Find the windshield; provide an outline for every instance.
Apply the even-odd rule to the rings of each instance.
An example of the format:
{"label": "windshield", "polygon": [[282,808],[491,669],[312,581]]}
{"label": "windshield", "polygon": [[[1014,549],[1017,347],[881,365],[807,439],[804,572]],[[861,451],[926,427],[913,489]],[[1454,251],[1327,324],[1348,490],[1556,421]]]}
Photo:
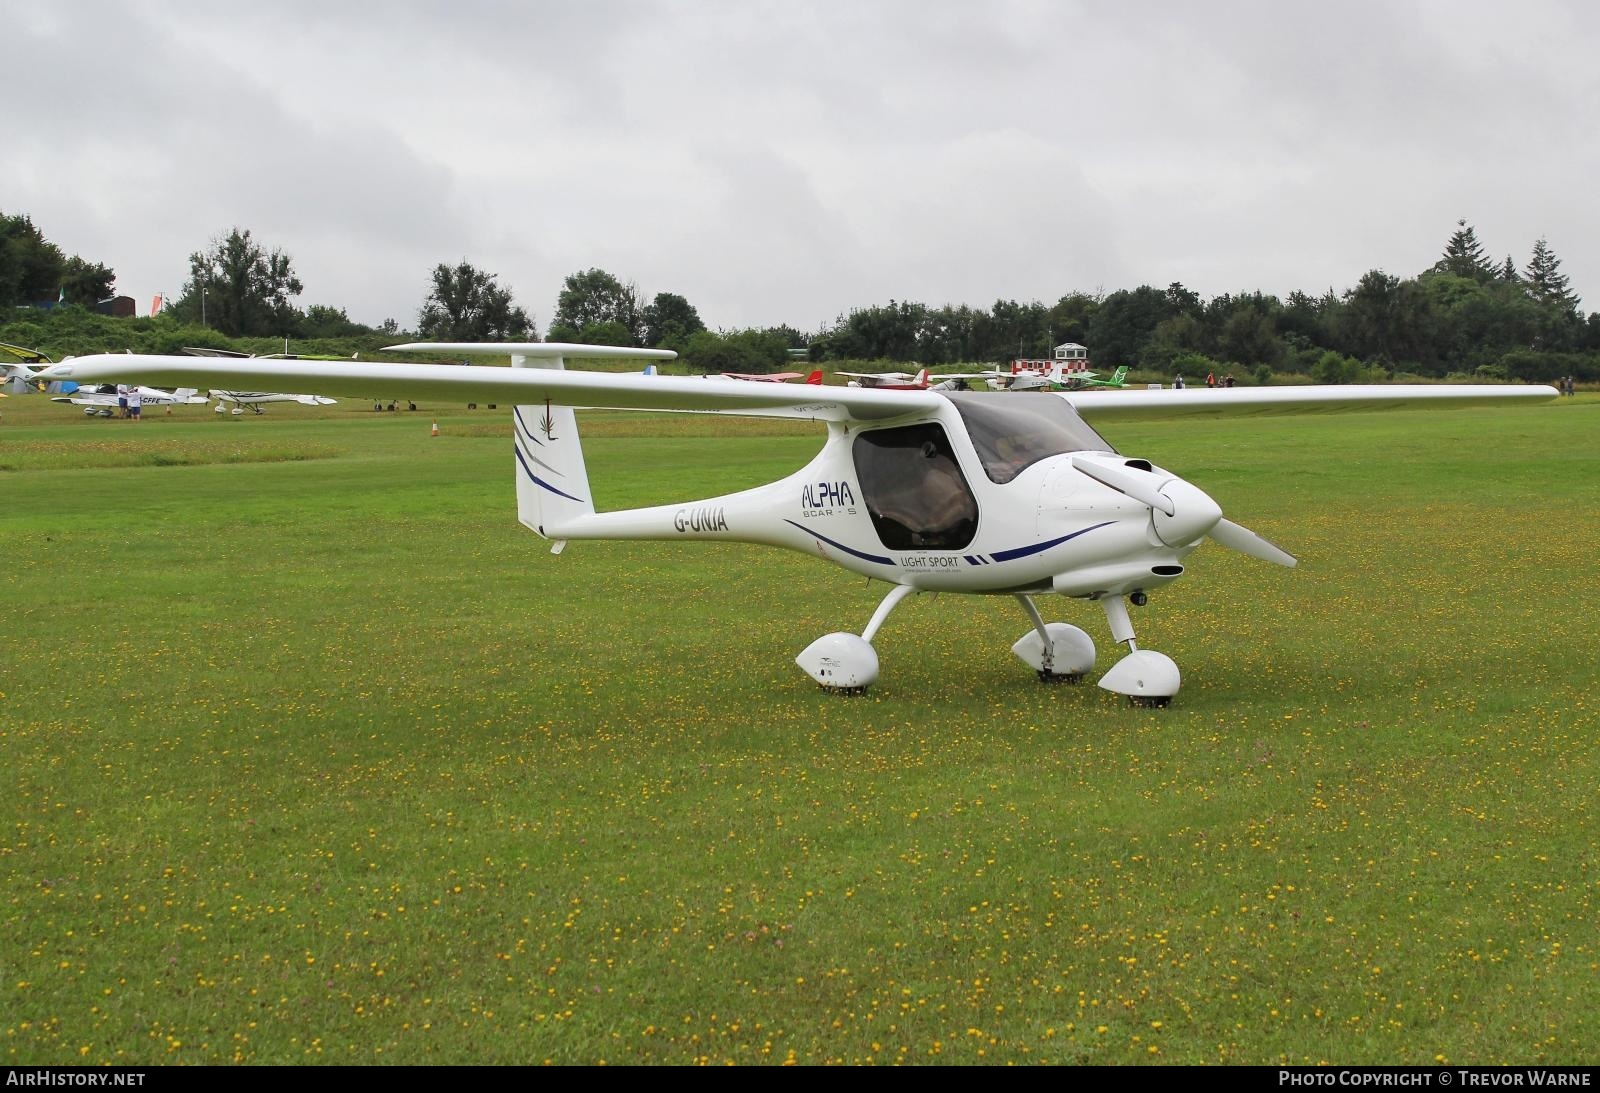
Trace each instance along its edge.
{"label": "windshield", "polygon": [[1114,451],[1113,447],[1083,421],[1065,399],[1050,394],[1016,393],[992,394],[954,393],[947,396],[960,412],[987,476],[1000,485],[1012,481],[1022,470],[1048,456],[1077,451]]}

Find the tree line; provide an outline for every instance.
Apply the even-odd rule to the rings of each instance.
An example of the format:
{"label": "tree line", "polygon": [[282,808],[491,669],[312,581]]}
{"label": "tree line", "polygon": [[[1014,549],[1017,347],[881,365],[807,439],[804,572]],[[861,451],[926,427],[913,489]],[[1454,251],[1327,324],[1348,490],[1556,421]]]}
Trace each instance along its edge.
{"label": "tree line", "polygon": [[0,214],[0,308],[47,302],[92,306],[111,295],[114,272],[105,266],[76,256],[68,256],[55,244],[47,240],[28,216]]}
{"label": "tree line", "polygon": [[[1473,228],[1462,220],[1431,267],[1405,279],[1374,268],[1343,293],[1224,294],[1205,300],[1181,284],[1063,295],[1055,304],[998,299],[989,309],[902,301],[856,309],[809,335],[789,326],[713,332],[684,295],[661,291],[647,299],[637,286],[595,267],[565,278],[546,335],[552,341],[669,348],[703,371],[773,372],[801,350],[813,361],[875,360],[933,365],[1005,362],[1015,356],[1047,356],[1053,345],[1073,340],[1087,346],[1098,366],[1128,365],[1155,373],[1245,372],[1265,383],[1273,373],[1302,374],[1321,382],[1350,382],[1400,374],[1545,380],[1564,375],[1600,380],[1600,313],[1585,315],[1547,239],[1536,240],[1525,263],[1489,259]],[[170,322],[235,338],[368,339],[403,333],[393,318],[374,328],[352,321],[340,307],[293,304],[304,288],[288,255],[236,228],[190,256],[190,277],[163,316]],[[538,340],[539,325],[496,276],[464,260],[435,265],[416,317],[416,336],[439,341]],[[25,217],[0,215],[0,307],[55,302],[90,306],[109,295],[115,275],[108,267],[65,255]]]}
{"label": "tree line", "polygon": [[1543,380],[1570,374],[1600,380],[1600,313],[1585,315],[1547,239],[1536,240],[1525,265],[1488,260],[1472,226],[1461,221],[1434,265],[1407,279],[1372,269],[1351,289],[1314,296],[1296,290],[1285,299],[1257,292],[1203,299],[1180,283],[1097,294],[1071,293],[1051,306],[998,299],[990,310],[900,302],[852,311],[809,342],[816,358],[880,358],[936,364],[1047,355],[1051,346],[1069,340],[1089,346],[1093,360],[1106,367],[1126,365],[1162,373],[1242,370],[1306,374],[1322,382],[1345,382],[1396,373]]}

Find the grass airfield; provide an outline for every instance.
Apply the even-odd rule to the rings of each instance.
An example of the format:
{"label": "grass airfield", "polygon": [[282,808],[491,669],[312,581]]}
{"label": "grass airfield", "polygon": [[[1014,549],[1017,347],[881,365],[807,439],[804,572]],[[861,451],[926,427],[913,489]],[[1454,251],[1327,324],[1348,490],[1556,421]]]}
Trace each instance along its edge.
{"label": "grass airfield", "polygon": [[[1593,582],[1600,521],[1600,398],[1528,408],[1122,424],[1104,430],[1121,449],[1175,468],[1302,561],[1292,573],[1207,545],[1134,619],[1141,645],[1175,657],[1186,684],[1168,711],[1135,710],[1094,686],[1043,688],[1007,650],[1028,624],[1010,599],[922,596],[901,605],[878,638],[883,680],[863,699],[823,695],[791,662],[814,636],[863,626],[883,590],[806,556],[737,545],[573,543],[560,558],[515,522],[508,415],[457,408],[376,414],[356,403],[229,420],[195,407],[133,423],[94,421],[33,396],[0,401],[0,551],[6,560],[0,711],[0,1058],[7,1063],[319,1062],[1591,1063],[1600,1057],[1600,709]],[[594,414],[583,419],[591,477],[603,508],[700,496],[773,478],[806,462],[822,434],[794,423]],[[1045,616],[1083,625],[1114,662],[1099,608],[1056,599]]]}

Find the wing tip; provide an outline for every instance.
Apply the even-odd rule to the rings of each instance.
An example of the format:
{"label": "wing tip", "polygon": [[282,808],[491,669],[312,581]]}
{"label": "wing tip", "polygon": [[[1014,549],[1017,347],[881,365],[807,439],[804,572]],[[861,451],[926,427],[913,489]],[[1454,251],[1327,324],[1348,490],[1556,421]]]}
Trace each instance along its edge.
{"label": "wing tip", "polygon": [[552,342],[434,342],[418,341],[383,347],[384,352],[441,353],[476,355],[515,355],[538,358],[565,357],[579,358],[672,360],[678,358],[675,351],[654,348],[628,347]]}

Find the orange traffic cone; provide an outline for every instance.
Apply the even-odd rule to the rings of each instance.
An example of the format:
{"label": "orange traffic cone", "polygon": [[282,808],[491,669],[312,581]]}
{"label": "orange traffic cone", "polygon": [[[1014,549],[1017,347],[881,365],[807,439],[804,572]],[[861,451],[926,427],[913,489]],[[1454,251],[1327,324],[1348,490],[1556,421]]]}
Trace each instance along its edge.
{"label": "orange traffic cone", "polygon": [[431,432],[431,436],[435,437],[440,436],[439,427],[436,421],[432,423]]}

